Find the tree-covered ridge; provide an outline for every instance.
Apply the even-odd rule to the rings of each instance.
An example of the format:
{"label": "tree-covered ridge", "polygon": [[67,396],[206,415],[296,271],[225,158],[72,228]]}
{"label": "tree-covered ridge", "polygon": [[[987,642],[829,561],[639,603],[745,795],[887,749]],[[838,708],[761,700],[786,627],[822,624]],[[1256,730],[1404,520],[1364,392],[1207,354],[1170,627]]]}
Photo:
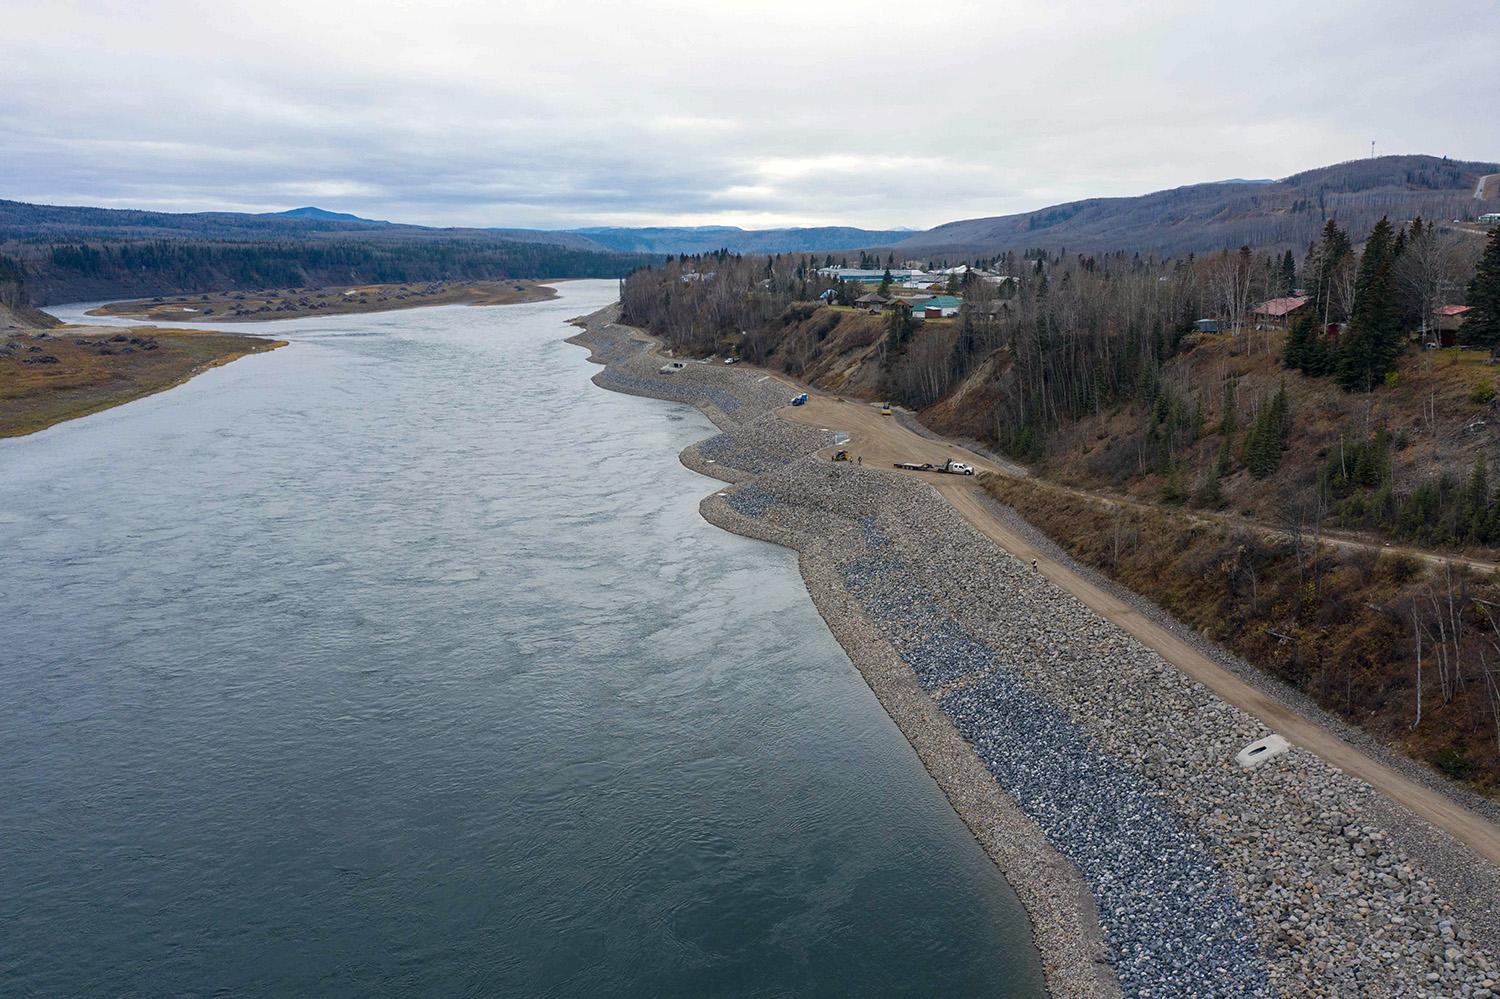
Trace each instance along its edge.
{"label": "tree-covered ridge", "polygon": [[572,249],[547,244],[463,239],[384,240],[353,239],[252,241],[144,240],[35,241],[8,245],[5,252],[23,272],[30,297],[35,304],[254,288],[521,278],[621,277],[650,258]]}
{"label": "tree-covered ridge", "polygon": [[1473,197],[1480,176],[1500,171],[1496,164],[1414,155],[1377,157],[1310,170],[1273,182],[1237,182],[1198,184],[1134,197],[1089,199],[1018,214],[951,222],[894,244],[897,253],[909,256],[949,252],[971,254],[1024,247],[1067,248],[1097,252],[1125,249],[1171,255],[1212,252],[1243,245],[1301,251],[1316,237],[1325,220],[1336,217],[1347,230],[1365,232],[1380,218],[1472,219],[1490,208]]}

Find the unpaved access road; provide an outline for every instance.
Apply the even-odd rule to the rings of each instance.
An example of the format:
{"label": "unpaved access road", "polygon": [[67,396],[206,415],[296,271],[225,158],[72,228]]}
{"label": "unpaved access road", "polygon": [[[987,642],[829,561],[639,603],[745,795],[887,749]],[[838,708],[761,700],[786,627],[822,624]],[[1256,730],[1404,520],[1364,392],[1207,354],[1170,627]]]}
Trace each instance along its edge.
{"label": "unpaved access road", "polygon": [[986,494],[975,478],[930,472],[899,472],[891,466],[899,461],[941,463],[951,457],[983,471],[1003,472],[995,463],[965,448],[922,437],[869,404],[811,394],[807,405],[781,409],[784,418],[847,434],[850,441],[825,450],[829,454],[838,447],[849,448],[851,457],[894,474],[911,474],[930,482],[974,527],[1024,563],[1032,561],[1049,580],[1074,596],[1229,703],[1255,717],[1292,742],[1364,782],[1458,840],[1495,865],[1500,866],[1500,827],[1438,792],[1376,760],[1327,729],[1250,684],[1080,574],[1054,560],[1008,528],[990,509]]}

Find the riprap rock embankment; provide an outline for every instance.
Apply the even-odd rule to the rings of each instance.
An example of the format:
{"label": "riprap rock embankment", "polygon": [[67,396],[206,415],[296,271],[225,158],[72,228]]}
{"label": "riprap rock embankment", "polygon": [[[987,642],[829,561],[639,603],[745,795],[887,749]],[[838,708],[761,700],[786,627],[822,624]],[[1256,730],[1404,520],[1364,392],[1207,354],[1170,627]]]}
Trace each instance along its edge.
{"label": "riprap rock embankment", "polygon": [[1234,764],[1237,750],[1271,733],[981,535],[925,482],[814,456],[834,436],[776,416],[791,396],[786,384],[757,371],[696,362],[667,375],[650,343],[605,312],[587,320],[577,342],[606,366],[594,380],[604,388],[695,404],[722,432],[684,451],[685,464],[732,484],[703,500],[704,517],[728,530],[795,548],[815,602],[846,651],[1028,908],[1053,994],[1153,996],[1490,996],[1500,970],[1470,932],[1494,899],[1445,899],[1439,877],[1403,849],[1405,828],[1370,821],[1393,810],[1366,786],[1299,749],[1250,771]]}

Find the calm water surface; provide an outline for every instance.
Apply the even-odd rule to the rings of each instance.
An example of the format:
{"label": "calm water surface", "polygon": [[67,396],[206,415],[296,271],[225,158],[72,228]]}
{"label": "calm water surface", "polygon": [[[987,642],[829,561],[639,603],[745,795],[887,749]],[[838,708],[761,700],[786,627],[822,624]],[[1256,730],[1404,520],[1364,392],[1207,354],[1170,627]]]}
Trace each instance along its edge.
{"label": "calm water surface", "polygon": [[696,503],[714,484],[681,468],[676,452],[712,429],[693,409],[596,390],[584,352],[561,343],[564,320],[613,299],[614,282],[576,282],[556,302],[490,309],[455,307],[266,324],[293,346],[210,372],[177,389],[0,447],[0,995],[627,995],[1040,994],[1040,974],[1022,911],[818,618],[787,551],[719,532],[698,518]]}

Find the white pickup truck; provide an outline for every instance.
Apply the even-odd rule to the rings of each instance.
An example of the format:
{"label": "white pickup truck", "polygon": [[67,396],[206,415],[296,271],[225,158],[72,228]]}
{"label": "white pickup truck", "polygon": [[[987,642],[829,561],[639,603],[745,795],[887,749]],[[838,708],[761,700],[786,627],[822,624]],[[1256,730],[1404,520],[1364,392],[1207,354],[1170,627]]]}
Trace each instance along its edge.
{"label": "white pickup truck", "polygon": [[929,471],[938,473],[963,475],[972,476],[976,474],[974,467],[968,464],[948,459],[944,464],[940,466],[929,463],[905,462],[894,463],[894,467],[901,470],[916,471]]}

